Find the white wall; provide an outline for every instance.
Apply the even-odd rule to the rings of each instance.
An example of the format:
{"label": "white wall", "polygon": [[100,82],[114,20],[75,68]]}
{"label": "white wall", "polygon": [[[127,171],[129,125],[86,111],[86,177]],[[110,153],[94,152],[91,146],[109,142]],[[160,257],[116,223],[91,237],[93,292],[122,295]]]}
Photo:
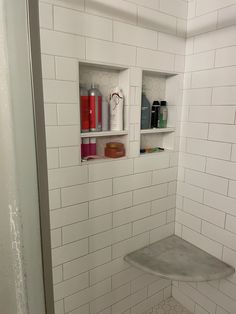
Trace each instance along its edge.
{"label": "white wall", "polygon": [[[185,38],[180,37],[185,35],[187,2],[183,0],[174,0],[94,1],[72,0],[68,1],[42,0],[40,4],[41,28],[41,43],[47,135],[52,236],[52,249],[56,313],[82,313],[113,313],[141,313],[171,294],[171,282],[156,278],[128,266],[123,260],[125,254],[174,232],[174,222],[177,160],[178,154],[178,136],[176,137],[175,150],[157,157],[139,157],[140,96],[141,92],[141,67],[166,71],[184,71]],[[131,93],[129,103],[130,109],[129,142],[130,153],[128,159],[81,166],[78,153],[79,149],[78,92],[78,60],[83,60],[122,66],[130,68],[130,87]],[[113,188],[115,184],[123,189],[117,194]]]}
{"label": "white wall", "polygon": [[[182,118],[182,139],[179,166],[178,191],[176,217],[176,233],[204,250],[236,267],[236,127],[235,122],[236,102],[236,28],[235,24],[236,16],[236,1],[224,0],[189,0],[189,11],[184,100],[183,104],[184,108]],[[236,279],[235,275],[225,280],[206,283],[193,284],[175,283],[173,289],[173,295],[195,314],[209,313],[214,314],[236,313]]]}

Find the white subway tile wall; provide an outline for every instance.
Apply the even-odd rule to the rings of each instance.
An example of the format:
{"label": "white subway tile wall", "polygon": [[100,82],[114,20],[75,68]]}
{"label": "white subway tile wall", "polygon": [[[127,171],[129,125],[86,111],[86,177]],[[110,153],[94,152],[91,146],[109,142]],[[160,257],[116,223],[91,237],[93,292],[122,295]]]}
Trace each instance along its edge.
{"label": "white subway tile wall", "polygon": [[[187,83],[183,95],[183,118],[181,139],[185,144],[180,154],[179,167],[178,186],[175,233],[213,255],[235,267],[236,253],[236,161],[235,153],[236,133],[235,117],[236,109],[236,78],[235,74],[236,54],[236,0],[189,0],[188,23],[188,37],[186,51],[185,79]],[[220,314],[236,314],[236,276],[234,275],[224,280],[196,284],[188,283],[175,283],[172,292],[175,298],[195,314],[215,313]]]}
{"label": "white subway tile wall", "polygon": [[[140,113],[142,78],[141,67],[163,71],[184,71],[185,42],[187,9],[187,1],[183,0],[95,0],[40,0],[41,44],[47,141],[49,186],[54,292],[56,314],[132,314],[143,313],[171,295],[171,282],[146,274],[131,267],[123,260],[125,254],[174,233],[174,225],[176,201],[177,163],[178,153],[167,152],[154,156],[139,157],[140,137]],[[128,127],[129,155],[127,159],[81,165],[79,156],[80,130],[78,89],[79,85],[79,60],[129,68],[129,99],[126,103],[129,107],[129,123]],[[230,123],[230,107],[225,119]],[[216,226],[220,225],[221,216],[216,217]],[[178,151],[178,137],[174,148]],[[171,99],[174,107],[178,100]],[[228,224],[228,230],[234,226]]]}

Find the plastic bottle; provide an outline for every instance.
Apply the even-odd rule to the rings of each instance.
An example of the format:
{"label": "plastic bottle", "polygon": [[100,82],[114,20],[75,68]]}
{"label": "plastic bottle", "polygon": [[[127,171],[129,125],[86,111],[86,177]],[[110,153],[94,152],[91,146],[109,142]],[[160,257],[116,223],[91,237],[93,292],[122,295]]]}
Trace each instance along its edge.
{"label": "plastic bottle", "polygon": [[141,129],[149,129],[150,127],[151,111],[151,107],[150,103],[147,98],[145,93],[143,90],[142,94],[141,105]]}
{"label": "plastic bottle", "polygon": [[98,85],[92,84],[91,87],[92,88],[88,91],[89,99],[90,120],[89,118],[90,125],[90,132],[95,132],[102,131],[102,96],[98,88]]}
{"label": "plastic bottle", "polygon": [[109,97],[110,109],[110,130],[113,131],[119,131],[123,130],[123,112],[124,100],[124,96],[120,88],[119,87],[115,87],[111,92]]}
{"label": "plastic bottle", "polygon": [[167,127],[168,111],[167,106],[167,102],[165,101],[161,101],[161,105],[159,111],[159,128],[165,128]]}
{"label": "plastic bottle", "polygon": [[89,132],[89,127],[90,129],[89,122],[89,105],[88,90],[82,85],[80,85],[80,109],[81,115],[80,113],[81,121],[81,131],[82,133],[87,132]]}
{"label": "plastic bottle", "polygon": [[92,156],[96,155],[96,138],[90,138],[89,143],[89,155],[94,155]]}
{"label": "plastic bottle", "polygon": [[81,148],[81,155],[82,159],[90,155],[90,149],[89,138],[84,138],[82,139]]}
{"label": "plastic bottle", "polygon": [[160,105],[158,101],[154,101],[152,106],[151,119],[151,128],[158,128],[159,112]]}

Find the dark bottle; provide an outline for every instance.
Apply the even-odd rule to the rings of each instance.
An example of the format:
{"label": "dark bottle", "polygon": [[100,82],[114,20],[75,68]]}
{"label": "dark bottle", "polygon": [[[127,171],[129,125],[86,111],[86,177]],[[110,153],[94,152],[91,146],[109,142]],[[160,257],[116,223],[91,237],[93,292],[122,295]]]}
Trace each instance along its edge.
{"label": "dark bottle", "polygon": [[167,106],[167,102],[165,101],[161,101],[161,104],[159,112],[159,128],[165,128],[167,127],[168,111]]}
{"label": "dark bottle", "polygon": [[141,109],[141,129],[149,129],[150,127],[150,123],[151,107],[150,103],[147,98],[145,92],[142,92]]}
{"label": "dark bottle", "polygon": [[160,105],[158,101],[154,101],[152,106],[151,117],[151,128],[157,128],[158,126],[159,115],[159,111]]}

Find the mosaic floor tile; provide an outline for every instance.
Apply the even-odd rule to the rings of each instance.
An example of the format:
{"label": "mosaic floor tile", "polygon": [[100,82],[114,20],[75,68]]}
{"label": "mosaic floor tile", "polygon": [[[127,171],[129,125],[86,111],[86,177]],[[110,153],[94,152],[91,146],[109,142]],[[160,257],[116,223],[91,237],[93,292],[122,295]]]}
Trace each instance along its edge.
{"label": "mosaic floor tile", "polygon": [[143,314],[192,314],[178,302],[172,297],[166,299],[156,306],[155,306]]}

